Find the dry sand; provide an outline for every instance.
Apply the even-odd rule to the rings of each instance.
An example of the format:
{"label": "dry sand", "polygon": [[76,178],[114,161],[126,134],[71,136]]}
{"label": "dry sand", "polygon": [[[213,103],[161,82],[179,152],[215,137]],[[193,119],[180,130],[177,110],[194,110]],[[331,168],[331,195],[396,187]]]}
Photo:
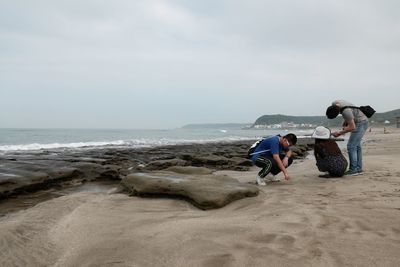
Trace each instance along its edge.
{"label": "dry sand", "polygon": [[[400,130],[390,129],[388,134],[383,134],[382,128],[365,135],[365,174],[361,176],[332,179],[319,178],[314,159],[307,159],[292,166],[289,171],[293,178],[290,182],[273,183],[261,188],[259,196],[236,201],[221,209],[202,211],[182,200],[162,199],[146,199],[117,194],[94,193],[90,192],[73,194],[41,203],[29,209],[14,213],[0,219],[0,266],[400,266]],[[223,172],[244,182],[252,182],[258,169],[247,172]]]}

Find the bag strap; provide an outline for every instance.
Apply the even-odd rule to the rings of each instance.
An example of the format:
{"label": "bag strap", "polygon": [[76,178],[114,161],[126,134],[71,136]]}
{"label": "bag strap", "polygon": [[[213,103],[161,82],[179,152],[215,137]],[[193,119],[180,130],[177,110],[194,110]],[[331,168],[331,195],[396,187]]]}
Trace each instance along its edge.
{"label": "bag strap", "polygon": [[[265,141],[264,140],[275,136],[282,137],[281,134],[277,134],[277,135],[266,137],[258,141],[251,146],[252,147],[256,145],[258,146],[258,145],[261,141]],[[258,154],[259,154],[270,151],[270,149],[266,149],[268,150],[257,151],[259,152],[255,152],[248,154],[251,156]]]}
{"label": "bag strap", "polygon": [[345,106],[341,108],[340,109],[340,115],[342,113],[344,109],[349,108],[361,109],[359,108],[361,107],[353,106]]}
{"label": "bag strap", "polygon": [[254,156],[252,155],[260,154],[271,150],[269,149],[265,150],[264,150],[256,152],[255,152],[248,155]]}

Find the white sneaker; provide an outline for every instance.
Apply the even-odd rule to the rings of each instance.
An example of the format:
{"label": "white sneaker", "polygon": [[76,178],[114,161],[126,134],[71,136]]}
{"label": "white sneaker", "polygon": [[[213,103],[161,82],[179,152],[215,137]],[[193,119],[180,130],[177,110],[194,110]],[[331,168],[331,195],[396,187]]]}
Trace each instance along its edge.
{"label": "white sneaker", "polygon": [[279,182],[281,181],[279,177],[278,177],[274,175],[270,174],[265,177],[269,182]]}
{"label": "white sneaker", "polygon": [[258,176],[257,175],[256,182],[257,184],[261,186],[265,186],[266,184],[263,178],[262,178]]}

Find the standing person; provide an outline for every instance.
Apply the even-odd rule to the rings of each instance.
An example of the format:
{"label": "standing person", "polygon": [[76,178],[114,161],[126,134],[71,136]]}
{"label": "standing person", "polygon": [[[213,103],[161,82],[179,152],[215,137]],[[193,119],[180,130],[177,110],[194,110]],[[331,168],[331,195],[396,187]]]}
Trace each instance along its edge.
{"label": "standing person", "polygon": [[297,136],[291,133],[282,137],[280,135],[269,137],[263,140],[256,148],[252,154],[252,160],[255,165],[262,168],[258,174],[256,181],[258,185],[266,185],[264,178],[270,173],[270,181],[280,181],[273,176],[276,175],[282,171],[286,180],[289,180],[291,178],[287,171],[287,167],[291,165],[293,161],[291,157],[292,153],[289,147],[296,144],[297,140]]}
{"label": "standing person", "polygon": [[363,112],[356,108],[352,108],[355,106],[351,103],[343,100],[336,100],[328,107],[326,111],[326,115],[329,119],[333,119],[337,117],[340,112],[344,120],[343,129],[332,133],[333,136],[337,137],[351,131],[350,137],[348,141],[347,147],[350,164],[349,169],[344,175],[358,175],[363,173],[362,148],[361,141],[368,127],[368,119]]}
{"label": "standing person", "polygon": [[315,138],[314,153],[318,170],[322,172],[328,172],[330,176],[335,177],[342,177],[347,169],[348,163],[346,159],[343,155],[335,140],[331,139],[331,130],[323,126],[318,126],[313,133],[311,137]]}

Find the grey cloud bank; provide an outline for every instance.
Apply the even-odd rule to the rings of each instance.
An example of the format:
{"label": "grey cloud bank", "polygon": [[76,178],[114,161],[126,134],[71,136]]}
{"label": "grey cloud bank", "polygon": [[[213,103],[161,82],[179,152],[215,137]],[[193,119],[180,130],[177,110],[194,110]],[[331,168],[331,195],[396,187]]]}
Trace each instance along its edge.
{"label": "grey cloud bank", "polygon": [[174,128],[188,123],[221,122],[252,122],[263,114],[321,115],[333,99],[346,99],[356,104],[370,104],[380,112],[398,108],[400,78],[397,73],[400,68],[400,19],[396,12],[400,7],[397,1],[196,1],[19,1],[0,1],[0,127],[37,127],[110,128]]}

